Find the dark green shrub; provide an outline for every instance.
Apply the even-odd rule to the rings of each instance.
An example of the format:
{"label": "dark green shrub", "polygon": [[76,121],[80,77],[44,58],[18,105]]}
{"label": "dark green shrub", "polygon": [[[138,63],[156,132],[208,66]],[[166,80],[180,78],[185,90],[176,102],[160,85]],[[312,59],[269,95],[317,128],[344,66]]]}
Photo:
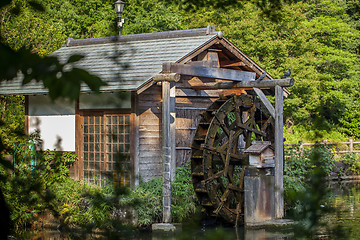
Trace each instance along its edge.
{"label": "dark green shrub", "polygon": [[182,222],[187,219],[191,217],[197,211],[198,201],[193,187],[190,182],[191,178],[191,174],[190,163],[188,162],[181,168],[176,168],[176,175],[174,180],[172,183],[172,216],[174,222]]}
{"label": "dark green shrub", "polygon": [[73,226],[71,225],[79,226],[85,229],[102,228],[112,228],[111,215],[113,208],[118,205],[114,196],[114,192],[112,186],[106,187],[101,187],[80,181],[75,181],[69,178],[62,182],[57,182],[53,188],[59,205],[57,210],[59,214],[61,221],[68,226]]}
{"label": "dark green shrub", "polygon": [[325,145],[316,145],[315,147],[308,149],[302,149],[294,148],[289,151],[285,160],[284,173],[285,171],[284,180],[284,194],[285,204],[286,208],[292,208],[296,206],[296,199],[291,195],[298,195],[303,193],[305,189],[309,187],[309,182],[311,179],[311,174],[316,168],[320,171],[326,176],[330,175],[335,165],[335,160],[330,148]]}
{"label": "dark green shrub", "polygon": [[136,211],[138,215],[138,225],[143,226],[162,221],[162,178],[154,178],[147,182],[141,183],[135,190],[131,192],[129,196],[120,201],[121,205],[128,205],[133,206]]}
{"label": "dark green shrub", "polygon": [[[68,167],[76,158],[74,154],[67,153],[65,154],[59,154],[52,151],[47,151],[44,153],[37,153],[37,165],[35,169],[30,167],[31,156],[24,152],[15,153],[14,168],[12,172],[2,166],[0,168],[0,173],[2,182],[1,189],[5,197],[11,213],[11,219],[15,229],[20,229],[32,225],[38,218],[40,214],[44,212],[46,208],[55,212],[58,205],[52,188],[54,183],[64,181],[69,175]],[[29,146],[25,144],[25,150]]]}
{"label": "dark green shrub", "polygon": [[329,195],[328,196],[329,191],[326,183],[326,177],[329,173],[327,172],[330,168],[322,166],[325,162],[331,165],[330,158],[327,151],[323,147],[318,145],[311,149],[309,156],[309,168],[304,177],[306,180],[306,184],[303,189],[289,189],[287,194],[288,200],[293,203],[289,211],[289,216],[295,220],[294,230],[297,237],[303,239],[313,239],[318,230],[319,226],[323,225],[321,218],[326,213],[330,211],[330,207],[328,207],[327,202]]}
{"label": "dark green shrub", "polygon": [[[289,151],[287,155],[289,155],[285,159],[285,163],[284,170],[286,175],[290,177],[295,177],[299,178],[303,180],[309,170],[313,169],[317,167],[321,168],[328,177],[334,169],[335,163],[334,157],[329,147],[325,145],[316,145],[316,147],[305,149],[294,148]],[[314,165],[314,161],[310,161],[315,155],[317,159],[318,157],[318,161],[316,161],[316,166]]]}
{"label": "dark green shrub", "polygon": [[353,153],[347,153],[340,157],[340,161],[341,161],[346,165],[346,169],[350,171],[355,174],[360,174],[360,155]]}
{"label": "dark green shrub", "polygon": [[[130,195],[121,201],[122,204],[127,204],[132,205],[137,212],[138,216],[138,224],[141,226],[148,225],[153,223],[162,221],[162,178],[155,178],[149,181],[141,183]],[[190,183],[191,174],[189,162],[184,167],[176,169],[176,175],[174,180],[172,183],[172,217],[174,222],[182,222],[192,216],[195,212],[197,208],[197,199],[193,187]]]}

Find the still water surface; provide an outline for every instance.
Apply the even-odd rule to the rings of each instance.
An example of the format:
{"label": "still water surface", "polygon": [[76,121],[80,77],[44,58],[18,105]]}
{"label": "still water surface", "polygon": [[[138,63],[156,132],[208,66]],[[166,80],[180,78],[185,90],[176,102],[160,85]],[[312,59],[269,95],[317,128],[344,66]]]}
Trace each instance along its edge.
{"label": "still water surface", "polygon": [[[198,226],[196,227],[188,227],[195,225],[185,224],[182,229],[173,233],[152,233],[148,231],[141,232],[135,231],[129,231],[118,234],[71,234],[58,231],[45,231],[27,235],[26,238],[31,239],[124,239],[147,240],[154,240],[167,239],[171,240],[200,239],[208,240],[215,239],[225,240],[230,239],[263,240],[298,239],[291,229],[280,230],[256,229],[249,230],[241,228],[205,227]],[[347,182],[332,182],[330,185],[332,196],[331,204],[333,208],[332,212],[324,216],[325,225],[324,229],[330,229],[334,232],[324,230],[320,232],[314,237],[318,239],[360,239],[360,182],[349,181]]]}

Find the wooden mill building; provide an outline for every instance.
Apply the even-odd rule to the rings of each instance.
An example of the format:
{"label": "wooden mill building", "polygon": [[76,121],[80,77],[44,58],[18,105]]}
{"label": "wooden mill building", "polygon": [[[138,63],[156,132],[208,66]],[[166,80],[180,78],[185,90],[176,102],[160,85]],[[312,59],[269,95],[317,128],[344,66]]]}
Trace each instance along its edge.
{"label": "wooden mill building", "polygon": [[[136,185],[141,181],[145,181],[163,174],[162,164],[164,152],[167,152],[172,178],[176,167],[182,165],[184,161],[189,161],[192,141],[201,113],[215,101],[225,95],[246,93],[246,91],[253,91],[252,85],[259,76],[263,74],[264,70],[224,37],[221,32],[216,32],[214,26],[209,25],[208,28],[129,35],[124,36],[73,40],[69,39],[66,44],[52,54],[65,62],[71,55],[80,54],[86,56],[76,65],[103,79],[108,85],[101,88],[101,94],[91,93],[86,86],[82,86],[80,98],[75,102],[68,102],[60,99],[52,103],[47,95],[47,89],[34,81],[22,87],[20,80],[4,82],[0,84],[0,94],[26,95],[26,131],[30,133],[38,130],[43,141],[42,149],[52,149],[76,152],[79,159],[71,170],[72,177],[76,179],[86,179],[92,182],[102,183],[110,173],[114,172],[118,179],[124,184]],[[261,90],[265,94],[274,94],[274,88],[264,85]],[[164,101],[167,101],[167,110],[170,115],[164,115]],[[163,136],[164,125],[167,129],[168,138]],[[264,80],[271,80],[271,76],[267,74]],[[177,73],[167,75],[158,73]]]}

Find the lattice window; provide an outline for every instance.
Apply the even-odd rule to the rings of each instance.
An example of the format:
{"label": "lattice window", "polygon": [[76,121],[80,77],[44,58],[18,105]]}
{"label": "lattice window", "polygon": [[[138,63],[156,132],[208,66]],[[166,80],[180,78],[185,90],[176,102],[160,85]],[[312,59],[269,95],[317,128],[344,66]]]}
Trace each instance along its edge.
{"label": "lattice window", "polygon": [[130,149],[130,118],[129,114],[102,114],[104,115],[84,116],[83,119],[83,140],[84,144],[83,149],[84,175],[84,179],[85,179],[94,184],[102,186],[111,181],[115,184],[123,186],[130,186],[130,159],[129,155]]}

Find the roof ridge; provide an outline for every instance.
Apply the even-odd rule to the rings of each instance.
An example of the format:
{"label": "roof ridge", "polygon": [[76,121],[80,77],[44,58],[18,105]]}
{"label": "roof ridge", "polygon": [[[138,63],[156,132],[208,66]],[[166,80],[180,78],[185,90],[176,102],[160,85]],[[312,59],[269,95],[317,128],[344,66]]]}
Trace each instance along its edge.
{"label": "roof ridge", "polygon": [[151,40],[171,38],[188,37],[202,36],[209,35],[217,35],[222,36],[222,31],[216,32],[215,30],[215,26],[210,24],[205,28],[190,29],[184,30],[166,31],[162,32],[146,33],[126,35],[106,37],[93,38],[83,39],[78,39],[68,38],[65,47],[79,46],[97,44],[113,43],[122,42],[126,42],[144,40]]}

